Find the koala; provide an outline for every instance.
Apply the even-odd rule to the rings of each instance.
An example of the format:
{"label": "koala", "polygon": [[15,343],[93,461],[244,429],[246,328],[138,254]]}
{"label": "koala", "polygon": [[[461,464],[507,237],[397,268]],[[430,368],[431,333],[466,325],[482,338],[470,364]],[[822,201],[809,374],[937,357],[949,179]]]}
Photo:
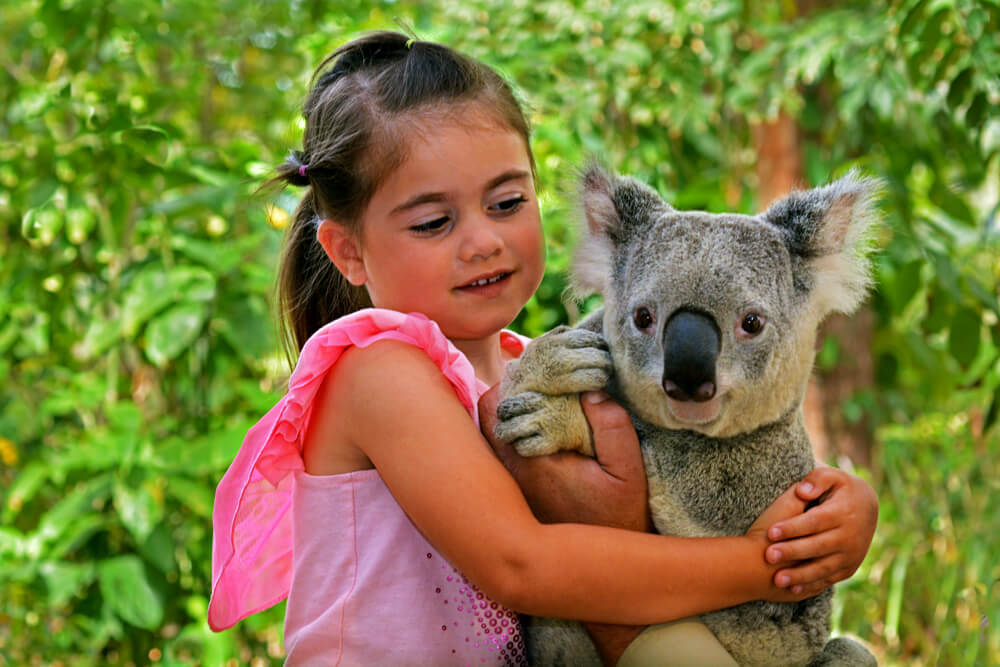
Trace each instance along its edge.
{"label": "koala", "polygon": [[[601,293],[605,306],[574,328],[560,328],[531,342],[520,359],[510,363],[502,381],[496,435],[525,456],[547,455],[578,442],[581,453],[593,455],[590,431],[577,399],[580,391],[605,389],[628,410],[638,435],[648,481],[650,511],[658,533],[682,536],[740,536],[783,491],[806,475],[815,465],[801,407],[812,365],[818,326],[830,312],[851,313],[865,297],[871,278],[866,252],[878,217],[873,202],[880,184],[853,172],[828,186],[792,193],[758,216],[676,211],[645,184],[590,166],[582,178],[582,201],[587,224],[572,267],[572,287],[578,294]],[[828,641],[832,590],[798,603],[751,602],[700,617],[740,665],[875,665],[875,658],[860,644],[844,637]],[[599,664],[592,644],[580,624],[552,619],[527,619],[526,632],[533,664]]]}

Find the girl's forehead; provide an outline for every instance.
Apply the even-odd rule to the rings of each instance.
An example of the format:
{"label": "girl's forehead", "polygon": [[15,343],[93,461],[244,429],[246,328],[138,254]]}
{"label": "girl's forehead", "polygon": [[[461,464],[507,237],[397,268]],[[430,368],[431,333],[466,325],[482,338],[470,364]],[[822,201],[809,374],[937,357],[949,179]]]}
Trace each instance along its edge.
{"label": "girl's forehead", "polygon": [[452,116],[416,119],[400,126],[398,166],[386,175],[375,194],[376,198],[406,196],[412,189],[447,192],[467,187],[478,187],[488,183],[498,175],[514,170],[531,171],[531,160],[524,138],[515,130],[484,115],[467,114],[456,118]]}
{"label": "girl's forehead", "polygon": [[500,136],[518,132],[495,111],[480,102],[465,102],[412,111],[399,118],[397,139],[404,150],[414,144],[433,143],[443,134],[465,133],[478,135],[480,138],[494,133]]}

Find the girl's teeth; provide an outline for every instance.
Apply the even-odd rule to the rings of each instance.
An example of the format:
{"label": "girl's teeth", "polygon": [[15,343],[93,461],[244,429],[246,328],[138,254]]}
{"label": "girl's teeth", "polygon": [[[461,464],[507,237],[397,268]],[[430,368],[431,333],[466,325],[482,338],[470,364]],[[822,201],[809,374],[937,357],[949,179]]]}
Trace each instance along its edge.
{"label": "girl's teeth", "polygon": [[494,283],[501,279],[505,274],[502,274],[489,279],[481,279],[470,284],[473,286],[482,286]]}

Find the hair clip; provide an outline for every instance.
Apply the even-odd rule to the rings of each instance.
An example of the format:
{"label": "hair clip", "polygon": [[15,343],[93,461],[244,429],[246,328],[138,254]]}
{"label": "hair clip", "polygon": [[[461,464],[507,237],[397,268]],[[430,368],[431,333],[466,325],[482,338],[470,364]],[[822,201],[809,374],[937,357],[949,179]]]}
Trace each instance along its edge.
{"label": "hair clip", "polygon": [[300,165],[298,168],[298,172],[301,177],[305,177],[306,175],[306,171],[309,165],[305,164],[307,165]]}
{"label": "hair clip", "polygon": [[420,41],[420,39],[413,27],[407,23],[401,18],[398,16],[394,16],[393,21],[408,38],[405,43],[405,47],[407,50],[411,50],[414,43]]}

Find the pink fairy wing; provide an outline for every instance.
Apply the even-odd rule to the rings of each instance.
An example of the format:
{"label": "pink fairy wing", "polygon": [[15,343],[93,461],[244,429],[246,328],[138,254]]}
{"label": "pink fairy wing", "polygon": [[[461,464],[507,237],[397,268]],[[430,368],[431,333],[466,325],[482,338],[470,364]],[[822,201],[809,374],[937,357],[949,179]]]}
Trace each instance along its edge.
{"label": "pink fairy wing", "polygon": [[[234,460],[217,487],[213,516],[213,562],[212,593],[207,619],[212,630],[224,630],[245,617],[276,604],[287,596],[291,579],[292,557],[291,489],[294,472],[304,469],[301,453],[303,437],[308,426],[312,403],[326,373],[349,346],[365,347],[381,339],[399,340],[422,348],[455,388],[456,394],[478,425],[476,402],[485,387],[476,378],[471,364],[444,336],[436,324],[419,313],[406,314],[380,309],[365,309],[324,326],[306,342],[289,383],[289,391],[248,433]],[[506,339],[502,343],[517,346],[517,342]]]}

